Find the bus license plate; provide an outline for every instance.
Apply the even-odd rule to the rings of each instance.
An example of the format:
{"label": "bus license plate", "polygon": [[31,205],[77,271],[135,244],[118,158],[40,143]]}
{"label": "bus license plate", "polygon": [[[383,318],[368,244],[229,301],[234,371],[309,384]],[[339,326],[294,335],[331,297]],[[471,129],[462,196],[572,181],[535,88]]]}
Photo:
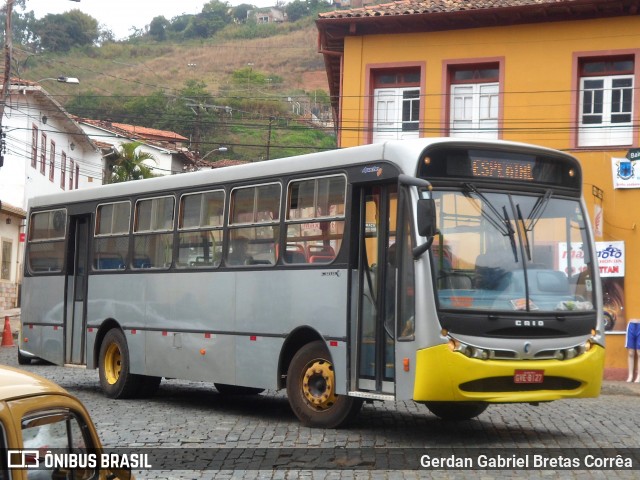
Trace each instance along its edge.
{"label": "bus license plate", "polygon": [[534,384],[543,383],[544,379],[544,370],[515,370],[514,375],[514,383],[519,384]]}

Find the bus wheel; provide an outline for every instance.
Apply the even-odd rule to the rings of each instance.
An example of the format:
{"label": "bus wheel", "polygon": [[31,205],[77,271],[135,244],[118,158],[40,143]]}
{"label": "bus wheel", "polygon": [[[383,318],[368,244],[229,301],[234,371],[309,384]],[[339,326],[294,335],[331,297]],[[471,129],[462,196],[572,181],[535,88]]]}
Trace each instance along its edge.
{"label": "bus wheel", "polygon": [[136,396],[143,382],[140,382],[139,376],[131,374],[128,348],[125,336],[121,330],[117,329],[111,329],[106,334],[101,345],[99,360],[99,376],[102,389],[106,396],[110,398],[130,398]]}
{"label": "bus wheel", "polygon": [[358,413],[362,405],[362,400],[344,395],[336,395],[335,390],[335,377],[332,363],[328,360],[329,356],[323,341],[314,341],[301,348],[294,356],[290,364],[287,375],[287,393],[290,405],[297,417],[304,426],[324,428],[337,428],[346,424]]}
{"label": "bus wheel", "polygon": [[265,389],[250,387],[242,386],[238,386],[226,384],[214,383],[214,385],[218,392],[223,395],[257,395],[262,393]]}
{"label": "bus wheel", "polygon": [[467,420],[475,417],[487,410],[488,404],[481,402],[427,402],[426,405],[431,412],[443,420],[458,421]]}

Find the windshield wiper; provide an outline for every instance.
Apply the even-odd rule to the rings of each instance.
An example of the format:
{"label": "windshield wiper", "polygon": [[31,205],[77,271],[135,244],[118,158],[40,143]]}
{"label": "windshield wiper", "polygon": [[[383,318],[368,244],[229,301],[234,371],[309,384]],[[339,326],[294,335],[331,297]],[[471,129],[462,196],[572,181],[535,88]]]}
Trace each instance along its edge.
{"label": "windshield wiper", "polygon": [[551,189],[547,190],[543,195],[537,199],[529,215],[528,222],[525,222],[519,204],[516,205],[518,220],[523,229],[523,235],[528,261],[532,261],[528,232],[531,232],[542,216],[547,205],[553,193]]}
{"label": "windshield wiper", "polygon": [[538,198],[531,211],[529,214],[529,223],[525,225],[523,222],[523,224],[525,227],[525,231],[532,231],[536,224],[542,216],[547,205],[553,193],[554,192],[550,189],[544,193],[544,195]]}
{"label": "windshield wiper", "polygon": [[481,199],[494,216],[490,215],[485,209],[481,207],[478,209],[481,215],[495,228],[504,236],[510,235],[509,229],[503,224],[503,220],[499,212],[492,204],[473,184],[467,183],[464,184],[465,190],[463,194],[469,198],[469,191]]}
{"label": "windshield wiper", "polygon": [[525,249],[527,256],[528,261],[531,262],[532,259],[530,245],[528,235],[528,231],[525,224],[519,204],[517,204],[516,207],[518,218],[518,223],[522,226],[523,230],[522,235],[524,237]]}
{"label": "windshield wiper", "polygon": [[473,184],[465,183],[464,186],[465,187],[464,196],[470,196],[468,192],[471,192],[481,199],[493,215],[490,215],[485,209],[481,208],[479,210],[482,216],[504,236],[509,236],[515,261],[518,262],[517,247],[515,237],[515,231],[513,228],[505,206],[503,206],[503,216],[499,212],[492,204]]}
{"label": "windshield wiper", "polygon": [[507,212],[506,206],[503,206],[504,222],[505,228],[507,229],[507,233],[510,239],[511,244],[514,257],[516,263],[518,262],[517,247],[515,239],[515,231],[512,226],[510,219]]}

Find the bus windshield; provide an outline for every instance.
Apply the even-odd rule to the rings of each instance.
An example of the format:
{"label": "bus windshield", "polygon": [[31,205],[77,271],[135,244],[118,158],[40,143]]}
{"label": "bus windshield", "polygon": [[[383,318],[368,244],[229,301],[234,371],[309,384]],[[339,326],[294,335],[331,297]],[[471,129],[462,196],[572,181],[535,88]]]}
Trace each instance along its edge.
{"label": "bus windshield", "polygon": [[594,311],[594,302],[591,278],[593,265],[583,210],[577,198],[555,196],[551,190],[538,194],[486,191],[467,183],[461,191],[442,191],[433,193],[437,206],[439,231],[431,250],[438,301],[441,309],[475,309],[505,311]]}

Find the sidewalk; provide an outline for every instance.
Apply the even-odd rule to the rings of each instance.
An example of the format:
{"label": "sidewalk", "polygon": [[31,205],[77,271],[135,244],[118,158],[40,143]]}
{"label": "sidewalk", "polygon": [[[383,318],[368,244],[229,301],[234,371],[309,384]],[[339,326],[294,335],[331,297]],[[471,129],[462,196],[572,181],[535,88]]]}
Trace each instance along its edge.
{"label": "sidewalk", "polygon": [[640,383],[627,383],[626,381],[614,380],[604,380],[602,385],[601,394],[604,395],[619,395],[636,396],[640,396]]}

